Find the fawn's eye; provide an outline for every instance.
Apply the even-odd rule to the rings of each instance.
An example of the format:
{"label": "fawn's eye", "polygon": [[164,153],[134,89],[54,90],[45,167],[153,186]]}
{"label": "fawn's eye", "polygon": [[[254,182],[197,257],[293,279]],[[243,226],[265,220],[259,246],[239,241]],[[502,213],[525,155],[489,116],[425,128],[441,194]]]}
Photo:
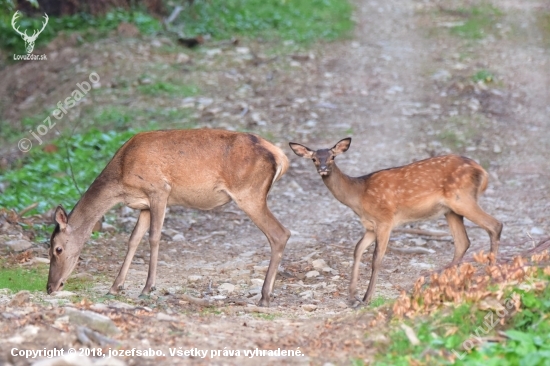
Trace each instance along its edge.
{"label": "fawn's eye", "polygon": [[55,250],[57,254],[61,254],[63,250],[61,247],[57,247]]}

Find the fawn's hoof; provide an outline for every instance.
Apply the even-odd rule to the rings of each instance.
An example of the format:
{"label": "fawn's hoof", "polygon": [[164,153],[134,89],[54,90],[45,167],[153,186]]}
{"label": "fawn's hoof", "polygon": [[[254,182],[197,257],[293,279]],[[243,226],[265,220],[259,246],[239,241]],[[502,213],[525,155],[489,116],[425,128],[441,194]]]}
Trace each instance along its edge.
{"label": "fawn's hoof", "polygon": [[350,297],[348,300],[349,304],[351,308],[358,308],[363,307],[367,305],[367,303],[363,301],[363,299],[356,295],[354,297]]}

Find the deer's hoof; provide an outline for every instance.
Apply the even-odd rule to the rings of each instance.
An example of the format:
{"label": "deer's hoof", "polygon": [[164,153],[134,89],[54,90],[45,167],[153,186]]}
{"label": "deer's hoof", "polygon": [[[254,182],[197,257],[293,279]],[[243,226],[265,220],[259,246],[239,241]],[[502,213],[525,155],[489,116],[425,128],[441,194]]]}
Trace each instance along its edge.
{"label": "deer's hoof", "polygon": [[270,305],[269,299],[264,299],[266,298],[262,297],[259,302],[258,306],[263,307],[269,307]]}
{"label": "deer's hoof", "polygon": [[356,295],[357,296],[351,297],[348,300],[350,307],[354,308],[358,308],[363,307],[367,305],[368,304],[361,299],[361,298]]}

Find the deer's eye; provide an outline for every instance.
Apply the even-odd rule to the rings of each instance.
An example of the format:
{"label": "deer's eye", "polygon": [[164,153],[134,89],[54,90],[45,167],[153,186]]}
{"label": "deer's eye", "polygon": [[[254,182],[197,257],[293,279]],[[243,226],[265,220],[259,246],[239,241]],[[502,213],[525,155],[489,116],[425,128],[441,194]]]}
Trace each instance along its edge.
{"label": "deer's eye", "polygon": [[58,255],[62,253],[63,249],[61,247],[57,247],[55,250]]}
{"label": "deer's eye", "polygon": [[316,158],[312,158],[313,162],[317,162],[317,159]]}

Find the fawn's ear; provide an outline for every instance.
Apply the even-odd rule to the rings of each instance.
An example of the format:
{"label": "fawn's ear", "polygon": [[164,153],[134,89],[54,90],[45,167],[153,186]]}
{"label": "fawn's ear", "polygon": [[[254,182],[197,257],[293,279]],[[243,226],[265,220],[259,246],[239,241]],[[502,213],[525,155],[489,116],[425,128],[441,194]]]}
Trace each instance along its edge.
{"label": "fawn's ear", "polygon": [[311,150],[305,146],[302,145],[297,143],[290,142],[289,144],[290,148],[294,151],[295,154],[301,157],[310,159],[313,157],[314,151]]}
{"label": "fawn's ear", "polygon": [[60,204],[56,209],[54,216],[54,219],[56,223],[60,225],[60,230],[65,230],[68,224],[68,216],[66,212],[63,207]]}
{"label": "fawn's ear", "polygon": [[345,138],[339,141],[331,150],[334,155],[337,155],[345,152],[349,149],[351,142],[351,137],[347,137],[349,138]]}

